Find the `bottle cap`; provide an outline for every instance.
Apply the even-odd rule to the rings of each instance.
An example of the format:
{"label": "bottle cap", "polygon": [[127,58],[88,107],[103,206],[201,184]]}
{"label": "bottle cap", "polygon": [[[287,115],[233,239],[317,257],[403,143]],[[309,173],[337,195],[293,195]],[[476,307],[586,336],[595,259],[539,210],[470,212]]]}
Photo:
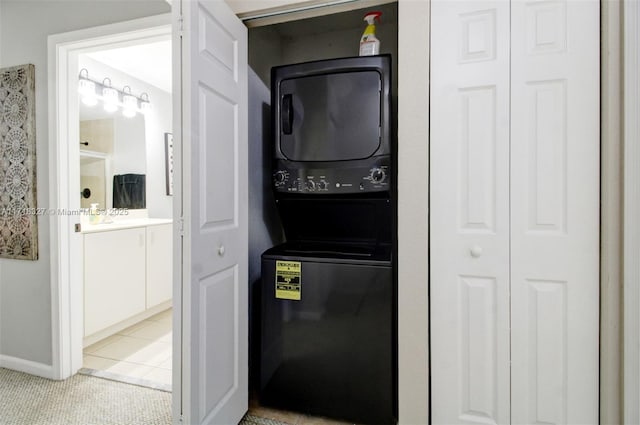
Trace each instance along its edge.
{"label": "bottle cap", "polygon": [[378,11],[371,11],[373,12],[369,12],[365,15],[363,20],[367,21],[368,23],[373,24],[374,19],[375,20],[379,22],[380,22],[380,17],[382,14],[382,12]]}

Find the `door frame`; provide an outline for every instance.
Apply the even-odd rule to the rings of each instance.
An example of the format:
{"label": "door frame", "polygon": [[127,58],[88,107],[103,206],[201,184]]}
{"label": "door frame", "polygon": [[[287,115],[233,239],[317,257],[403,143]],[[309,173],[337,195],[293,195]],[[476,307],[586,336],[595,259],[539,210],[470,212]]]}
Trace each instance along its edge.
{"label": "door frame", "polygon": [[623,397],[622,374],[622,285],[622,228],[622,183],[623,179],[622,164],[622,127],[621,70],[622,66],[621,55],[622,32],[620,30],[622,22],[621,7],[622,0],[611,1],[601,0],[601,95],[601,147],[600,151],[601,167],[600,257],[600,423],[606,424],[622,423],[622,403]]}
{"label": "door frame", "polygon": [[70,161],[70,155],[77,150],[79,155],[79,127],[73,123],[78,120],[78,100],[76,68],[79,54],[117,43],[121,45],[136,44],[171,35],[171,13],[48,36],[49,135],[50,139],[49,166],[49,209],[57,212],[50,214],[50,261],[52,340],[52,379],[65,379],[76,373],[82,366],[83,323],[82,250],[79,235],[75,235],[74,226],[80,222],[80,215],[58,213],[64,211],[72,213],[79,208],[80,202],[74,195],[77,191],[73,183],[79,179],[79,162]]}
{"label": "door frame", "polygon": [[637,424],[640,420],[640,361],[640,268],[638,260],[640,256],[640,224],[638,220],[640,209],[640,148],[638,142],[640,138],[640,124],[637,118],[640,113],[640,5],[631,0],[625,0],[623,4],[624,28],[623,38],[624,76],[623,86],[624,116],[623,140],[624,162],[624,199],[623,224],[624,234],[623,241],[624,313],[623,356],[624,360],[623,397],[623,424]]}

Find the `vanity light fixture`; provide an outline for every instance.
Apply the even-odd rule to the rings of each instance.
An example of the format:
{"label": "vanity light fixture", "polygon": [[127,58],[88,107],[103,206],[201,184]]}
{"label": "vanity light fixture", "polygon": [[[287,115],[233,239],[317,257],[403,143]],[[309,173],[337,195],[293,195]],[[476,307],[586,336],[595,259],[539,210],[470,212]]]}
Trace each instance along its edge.
{"label": "vanity light fixture", "polygon": [[149,99],[149,95],[145,92],[142,92],[140,96],[140,109],[143,114],[150,112],[151,108],[151,104]]}
{"label": "vanity light fixture", "polygon": [[81,96],[81,100],[85,105],[90,106],[95,106],[98,101],[96,95],[96,87],[94,82],[89,79],[88,69],[82,68],[79,74],[79,92]]}
{"label": "vanity light fixture", "polygon": [[122,91],[123,93],[122,99],[123,105],[123,115],[128,118],[131,118],[135,116],[137,111],[138,105],[138,99],[131,94],[131,89],[129,86],[125,86]]}
{"label": "vanity light fixture", "polygon": [[113,112],[117,111],[118,107],[118,101],[119,99],[118,90],[112,87],[111,78],[105,77],[102,83],[103,87],[102,91],[104,104],[104,110],[108,112]]}
{"label": "vanity light fixture", "polygon": [[129,118],[133,117],[139,112],[146,113],[151,110],[151,106],[148,93],[143,93],[139,96],[134,96],[130,86],[126,86],[121,90],[112,87],[112,80],[108,77],[104,78],[102,83],[89,78],[89,71],[84,67],[79,74],[79,92],[83,103],[88,106],[95,106],[98,102],[98,100],[102,100],[104,104],[104,110],[111,113],[117,111],[119,106],[123,106],[123,115]]}

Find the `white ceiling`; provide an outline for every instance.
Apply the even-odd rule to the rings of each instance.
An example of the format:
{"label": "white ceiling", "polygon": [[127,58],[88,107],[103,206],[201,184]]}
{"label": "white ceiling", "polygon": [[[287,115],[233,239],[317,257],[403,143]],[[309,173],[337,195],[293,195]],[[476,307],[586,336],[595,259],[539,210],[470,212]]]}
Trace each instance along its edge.
{"label": "white ceiling", "polygon": [[95,60],[132,76],[138,79],[146,82],[167,92],[171,93],[171,39],[146,44],[100,51],[87,54],[87,56]]}

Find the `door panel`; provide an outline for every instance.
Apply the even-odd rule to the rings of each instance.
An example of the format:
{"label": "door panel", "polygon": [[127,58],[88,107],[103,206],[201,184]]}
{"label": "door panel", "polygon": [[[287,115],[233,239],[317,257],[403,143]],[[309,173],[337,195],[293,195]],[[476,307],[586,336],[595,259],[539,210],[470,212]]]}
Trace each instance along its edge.
{"label": "door panel", "polygon": [[177,171],[180,175],[184,224],[183,268],[182,382],[181,393],[183,422],[203,424],[238,423],[246,411],[248,403],[247,254],[248,245],[247,222],[247,30],[222,0],[182,0],[182,75],[180,91],[182,100],[181,131],[181,163]]}
{"label": "door panel", "polygon": [[509,8],[507,2],[454,2],[437,0],[432,3],[431,92],[431,183],[430,187],[431,211],[431,339],[432,419],[434,424],[508,423],[509,419],[509,206],[508,192],[509,170]]}
{"label": "door panel", "polygon": [[[204,277],[200,282],[200,321],[199,325],[201,342],[203,347],[200,358],[200,368],[203,378],[200,383],[200,398],[199,402],[201,415],[207,415],[214,416],[219,409],[223,408],[227,398],[232,396],[240,384],[238,365],[238,350],[239,346],[238,333],[234,331],[238,326],[238,269],[236,265],[210,276]],[[211,323],[222,323],[226,326],[210,326]],[[199,423],[205,422],[206,417],[199,417]]]}
{"label": "door panel", "polygon": [[199,183],[201,188],[199,195],[202,202],[200,212],[200,225],[202,229],[212,230],[216,227],[225,226],[237,227],[237,200],[236,194],[237,188],[235,184],[237,159],[235,153],[237,146],[238,129],[237,125],[238,106],[234,101],[225,98],[211,88],[203,85],[199,85],[200,131],[203,139],[211,142],[200,144],[199,160],[202,178]]}
{"label": "door panel", "polygon": [[514,423],[598,423],[599,246],[599,5],[597,1],[518,1],[512,1],[511,142],[511,201],[512,245],[511,249],[512,321],[512,410]]}
{"label": "door panel", "polygon": [[525,110],[521,111],[527,114],[526,130],[526,138],[522,140],[527,146],[528,155],[527,162],[526,191],[528,195],[526,214],[526,231],[541,234],[564,234],[566,230],[566,185],[567,181],[566,156],[566,80],[528,82],[525,87]]}

